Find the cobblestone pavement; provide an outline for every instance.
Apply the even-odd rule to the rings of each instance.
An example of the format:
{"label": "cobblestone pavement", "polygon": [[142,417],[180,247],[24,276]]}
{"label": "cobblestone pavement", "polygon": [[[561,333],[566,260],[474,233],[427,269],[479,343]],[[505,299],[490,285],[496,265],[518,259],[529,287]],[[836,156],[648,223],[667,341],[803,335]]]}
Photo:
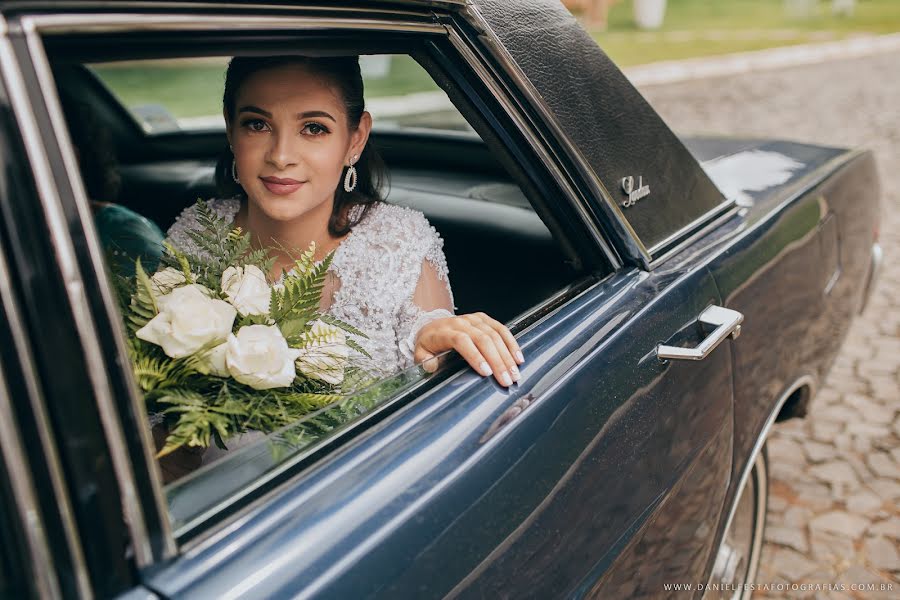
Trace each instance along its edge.
{"label": "cobblestone pavement", "polygon": [[[812,405],[809,417],[776,425],[769,442],[770,470],[769,512],[758,583],[797,584],[778,591],[757,592],[753,598],[900,598],[900,413],[900,187],[900,52],[861,59],[646,88],[641,91],[676,131],[778,137],[833,145],[864,146],[875,150],[883,190],[881,240],[885,253],[885,266],[866,312],[857,319],[828,378]],[[832,589],[798,590],[800,584],[828,586]],[[876,590],[854,591],[850,586],[871,583]],[[879,591],[882,586],[892,585],[893,591]]]}

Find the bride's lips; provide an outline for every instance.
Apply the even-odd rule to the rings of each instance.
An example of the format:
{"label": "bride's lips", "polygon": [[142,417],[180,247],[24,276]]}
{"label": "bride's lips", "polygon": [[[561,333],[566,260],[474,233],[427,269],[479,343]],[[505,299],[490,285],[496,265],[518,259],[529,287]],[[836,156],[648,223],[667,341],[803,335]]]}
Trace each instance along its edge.
{"label": "bride's lips", "polygon": [[277,195],[287,195],[292,193],[299,189],[303,184],[304,182],[291,179],[283,179],[275,177],[261,177],[260,179],[265,187],[271,192]]}

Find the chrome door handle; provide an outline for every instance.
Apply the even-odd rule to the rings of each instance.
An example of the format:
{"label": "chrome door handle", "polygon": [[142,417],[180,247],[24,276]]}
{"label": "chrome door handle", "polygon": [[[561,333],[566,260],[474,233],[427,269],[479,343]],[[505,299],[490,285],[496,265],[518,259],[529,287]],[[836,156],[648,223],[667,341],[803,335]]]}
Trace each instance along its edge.
{"label": "chrome door handle", "polygon": [[687,348],[671,346],[660,344],[657,348],[657,357],[661,360],[667,359],[678,360],[701,360],[705,358],[723,341],[729,337],[735,339],[741,334],[741,324],[744,318],[740,312],[714,305],[709,307],[700,314],[699,321],[703,324],[716,327],[696,348]]}

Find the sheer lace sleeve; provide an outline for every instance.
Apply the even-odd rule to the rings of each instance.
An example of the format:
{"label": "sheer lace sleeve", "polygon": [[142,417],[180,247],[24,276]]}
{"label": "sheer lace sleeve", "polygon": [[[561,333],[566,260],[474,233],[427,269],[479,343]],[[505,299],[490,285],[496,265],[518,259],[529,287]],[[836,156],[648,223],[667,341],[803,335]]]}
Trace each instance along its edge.
{"label": "sheer lace sleeve", "polygon": [[414,363],[414,353],[416,340],[419,330],[433,320],[454,316],[455,309],[445,256],[442,249],[443,241],[434,229],[429,224],[425,234],[426,246],[425,254],[413,294],[406,301],[401,310],[397,334],[400,352],[407,362],[406,368]]}

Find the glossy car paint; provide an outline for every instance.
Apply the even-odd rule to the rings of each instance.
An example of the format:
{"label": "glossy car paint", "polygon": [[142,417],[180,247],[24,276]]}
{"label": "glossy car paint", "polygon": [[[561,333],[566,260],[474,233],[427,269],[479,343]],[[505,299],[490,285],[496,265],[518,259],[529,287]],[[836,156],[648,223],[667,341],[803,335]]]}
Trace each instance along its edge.
{"label": "glossy car paint", "polygon": [[823,380],[863,300],[862,295],[870,265],[878,208],[877,178],[871,154],[782,143],[770,147],[805,164],[781,189],[757,192],[734,240],[710,266],[727,306],[745,314],[744,333],[735,348],[735,475],[746,467],[750,451],[779,397],[788,392],[798,379],[805,376],[817,384]]}

